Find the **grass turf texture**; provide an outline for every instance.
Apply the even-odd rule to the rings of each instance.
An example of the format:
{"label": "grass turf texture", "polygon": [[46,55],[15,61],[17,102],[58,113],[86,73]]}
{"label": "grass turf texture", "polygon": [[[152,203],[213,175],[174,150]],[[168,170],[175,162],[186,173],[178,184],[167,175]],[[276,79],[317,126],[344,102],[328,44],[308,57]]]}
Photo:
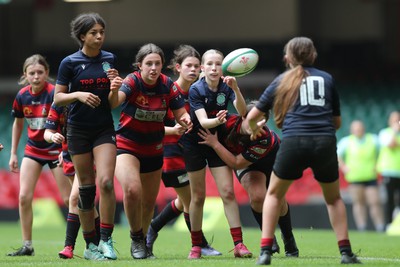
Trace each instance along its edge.
{"label": "grass turf texture", "polygon": [[[223,256],[213,257],[204,257],[200,260],[187,260],[190,247],[190,238],[188,232],[177,231],[170,227],[165,227],[160,233],[154,247],[154,253],[158,258],[154,260],[133,260],[130,254],[130,248],[129,229],[124,226],[117,226],[114,231],[113,237],[116,242],[115,247],[118,251],[118,257],[117,261],[97,262],[88,261],[77,257],[70,260],[58,259],[58,252],[63,248],[65,227],[53,227],[37,228],[33,230],[34,239],[35,257],[9,257],[5,255],[21,245],[19,223],[0,223],[0,248],[2,252],[0,256],[0,266],[127,266],[176,267],[183,266],[188,267],[195,266],[220,267],[243,266],[255,266],[256,259],[259,254],[260,232],[257,228],[247,228],[243,229],[245,243],[254,256],[250,259],[235,259],[232,252],[228,252],[234,247],[228,229],[205,233],[210,241],[214,235],[214,240],[212,246],[222,252]],[[283,244],[277,231],[278,241],[281,247],[281,253],[273,255],[272,266],[340,266],[340,257],[333,232],[329,230],[293,229],[300,252],[300,258],[288,258],[284,257]],[[351,241],[354,252],[359,256],[364,266],[400,266],[400,236],[389,236],[385,234],[372,232],[350,232]],[[74,254],[82,258],[83,252],[83,238],[80,232]]]}

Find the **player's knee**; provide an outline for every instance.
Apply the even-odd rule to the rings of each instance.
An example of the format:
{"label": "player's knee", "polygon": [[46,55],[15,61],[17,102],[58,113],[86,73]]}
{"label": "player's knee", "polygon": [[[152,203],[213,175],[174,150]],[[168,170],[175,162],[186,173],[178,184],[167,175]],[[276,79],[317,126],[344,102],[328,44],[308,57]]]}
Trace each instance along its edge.
{"label": "player's knee", "polygon": [[94,206],[94,202],[96,193],[96,185],[84,185],[79,187],[79,197],[78,208],[83,211],[88,211],[92,210]]}
{"label": "player's knee", "polygon": [[100,179],[99,182],[99,186],[101,191],[103,192],[110,193],[108,192],[113,192],[114,188],[114,186],[113,179]]}

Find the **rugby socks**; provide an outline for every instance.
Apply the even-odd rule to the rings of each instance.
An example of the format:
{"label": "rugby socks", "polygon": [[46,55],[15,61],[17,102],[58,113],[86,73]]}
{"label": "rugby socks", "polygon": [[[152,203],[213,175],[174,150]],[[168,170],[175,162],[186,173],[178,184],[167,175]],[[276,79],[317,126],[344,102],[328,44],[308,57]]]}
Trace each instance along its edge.
{"label": "rugby socks", "polygon": [[168,203],[162,211],[152,220],[151,225],[154,231],[158,233],[167,223],[176,218],[183,212],[176,208],[175,201],[176,200],[172,200],[172,201]]}
{"label": "rugby socks", "polygon": [[32,249],[33,248],[32,244],[32,240],[24,240],[23,242],[23,246],[28,247],[26,248]]}
{"label": "rugby socks", "polygon": [[256,221],[259,226],[260,230],[262,229],[262,213],[255,211],[252,207],[251,210]]}
{"label": "rugby socks", "polygon": [[92,243],[96,245],[97,247],[98,243],[98,239],[96,235],[96,231],[94,230],[89,232],[84,232],[83,230],[83,236],[86,243],[86,248],[88,248],[89,244]]}
{"label": "rugby socks", "polygon": [[96,217],[94,223],[95,221],[95,226],[96,234],[99,242],[100,238],[100,217]]}
{"label": "rugby socks", "polygon": [[[184,212],[184,216],[185,222],[190,232],[191,230],[190,218],[189,213]],[[202,243],[201,247],[206,247],[208,244],[208,242],[205,236],[204,235],[203,231],[202,234]]]}
{"label": "rugby socks", "polygon": [[75,245],[78,234],[79,233],[80,225],[79,215],[77,214],[72,213],[68,213],[67,217],[66,236],[65,242],[65,246],[70,246],[74,247]]}
{"label": "rugby socks", "polygon": [[272,247],[274,238],[261,238],[261,244],[260,244],[262,252],[263,251],[267,251],[271,252],[272,251]]}
{"label": "rugby socks", "polygon": [[109,241],[108,240],[111,236],[113,231],[114,225],[115,224],[110,224],[100,223],[100,239],[104,241],[105,242]]}
{"label": "rugby socks", "polygon": [[130,231],[130,238],[133,240],[144,240],[144,236],[143,229],[138,230],[140,231],[134,232]]}
{"label": "rugby socks", "polygon": [[338,241],[339,250],[342,255],[344,253],[349,255],[352,256],[353,254],[351,247],[350,241],[347,239],[342,240]]}
{"label": "rugby socks", "polygon": [[278,222],[278,224],[279,226],[284,239],[286,240],[290,240],[293,236],[291,220],[289,205],[288,206],[288,210],[286,214],[284,216],[280,216]]}
{"label": "rugby socks", "polygon": [[240,243],[243,243],[242,230],[242,228],[241,227],[237,227],[235,228],[230,228],[230,232],[235,246]]}
{"label": "rugby socks", "polygon": [[202,240],[203,234],[202,230],[198,231],[191,231],[191,234],[192,246],[200,246],[201,248],[202,244]]}

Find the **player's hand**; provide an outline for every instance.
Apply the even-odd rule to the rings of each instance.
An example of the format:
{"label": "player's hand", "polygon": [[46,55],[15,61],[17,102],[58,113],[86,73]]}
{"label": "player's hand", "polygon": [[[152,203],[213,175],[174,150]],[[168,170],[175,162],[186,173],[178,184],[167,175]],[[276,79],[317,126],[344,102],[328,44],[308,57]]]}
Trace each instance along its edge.
{"label": "player's hand", "polygon": [[224,124],[227,120],[226,118],[228,111],[226,110],[221,110],[217,113],[216,118],[219,122],[218,124],[221,125],[219,124]]}
{"label": "player's hand", "polygon": [[193,122],[191,120],[190,116],[186,115],[183,115],[180,120],[181,124],[183,124],[186,129],[186,133],[190,132],[192,130],[193,126]]}
{"label": "player's hand", "polygon": [[65,138],[63,135],[57,132],[53,133],[51,136],[51,140],[54,142],[52,143],[61,144],[64,142]]}
{"label": "player's hand", "polygon": [[119,76],[119,74],[118,70],[117,70],[113,68],[112,69],[108,69],[106,73],[109,80],[111,81],[118,76]]}
{"label": "player's hand", "polygon": [[87,105],[92,108],[95,108],[99,106],[101,102],[101,100],[97,95],[87,92],[79,92],[78,100],[83,103]]}
{"label": "player's hand", "polygon": [[260,137],[264,134],[266,133],[263,127],[264,127],[266,121],[264,118],[256,123],[254,127],[250,127],[249,130],[250,135],[250,139],[254,141],[255,140]]}
{"label": "player's hand", "polygon": [[238,89],[238,86],[236,78],[232,76],[222,76],[223,82],[227,84],[228,86],[234,90]]}
{"label": "player's hand", "polygon": [[201,129],[199,129],[198,135],[204,140],[197,143],[202,144],[203,144],[207,145],[211,147],[214,147],[218,142],[219,144],[217,132],[214,133],[216,134],[212,134],[208,129],[203,130]]}
{"label": "player's hand", "polygon": [[9,163],[9,168],[11,172],[18,173],[19,171],[18,164],[18,160],[17,155],[11,155]]}
{"label": "player's hand", "polygon": [[123,80],[121,77],[117,76],[115,77],[111,80],[110,89],[113,93],[118,92],[119,88],[122,86]]}

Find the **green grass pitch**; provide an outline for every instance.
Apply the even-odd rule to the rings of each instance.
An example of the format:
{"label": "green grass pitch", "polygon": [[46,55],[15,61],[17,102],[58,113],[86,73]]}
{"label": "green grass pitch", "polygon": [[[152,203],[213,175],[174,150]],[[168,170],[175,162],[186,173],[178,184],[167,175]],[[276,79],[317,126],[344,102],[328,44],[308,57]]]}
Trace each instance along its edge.
{"label": "green grass pitch", "polygon": [[[0,223],[0,266],[91,266],[118,266],[187,267],[196,266],[219,267],[246,266],[255,266],[256,258],[259,254],[260,232],[257,228],[243,228],[245,245],[255,254],[252,259],[235,259],[231,250],[233,246],[228,228],[224,229],[219,229],[205,233],[209,240],[213,239],[213,247],[222,252],[223,256],[213,257],[204,257],[200,260],[188,261],[187,257],[190,249],[190,237],[188,232],[178,231],[171,227],[166,227],[160,232],[154,248],[154,253],[158,258],[154,260],[132,260],[130,253],[129,229],[125,226],[116,226],[113,236],[118,257],[117,261],[97,262],[87,261],[82,258],[84,242],[81,233],[78,237],[75,253],[79,257],[69,260],[58,259],[58,252],[62,249],[64,241],[65,227],[53,227],[37,228],[33,230],[34,239],[35,257],[9,257],[5,255],[21,245],[21,236],[19,223]],[[334,234],[331,230],[302,229],[293,229],[300,252],[300,258],[285,258],[283,251],[283,244],[277,231],[278,241],[281,246],[281,253],[273,255],[272,266],[340,266],[340,258]],[[350,233],[353,250],[358,254],[364,266],[400,266],[400,236],[389,236],[385,234],[372,232],[354,232]]]}

